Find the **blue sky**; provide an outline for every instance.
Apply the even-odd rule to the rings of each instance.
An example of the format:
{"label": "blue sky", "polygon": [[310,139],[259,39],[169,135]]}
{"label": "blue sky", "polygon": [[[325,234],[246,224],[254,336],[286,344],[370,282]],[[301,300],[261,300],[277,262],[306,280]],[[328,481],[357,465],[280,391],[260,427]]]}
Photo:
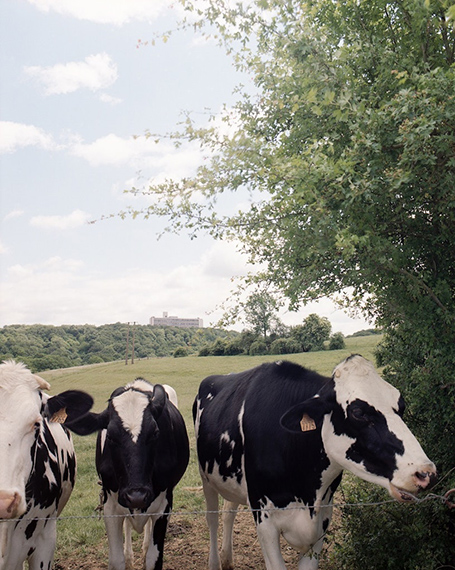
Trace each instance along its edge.
{"label": "blue sky", "polygon": [[[234,102],[233,90],[238,81],[249,81],[235,72],[228,57],[216,45],[191,32],[175,32],[167,42],[140,45],[174,27],[180,13],[178,3],[165,0],[0,0],[0,193],[0,324],[97,324],[132,321],[146,325],[151,315],[158,316],[164,311],[183,317],[201,317],[207,327],[223,314],[219,307],[233,288],[231,277],[247,273],[246,262],[233,246],[202,235],[195,239],[167,234],[157,239],[166,221],[112,218],[92,224],[88,222],[132,206],[146,206],[145,200],[125,194],[123,190],[144,184],[148,180],[191,175],[200,159],[197,146],[174,147],[164,140],[160,144],[141,136],[147,129],[161,134],[173,130],[188,110],[204,119],[208,110],[216,114]],[[331,319],[333,330],[348,334],[371,325],[361,320],[353,320],[324,300],[297,313],[283,313],[282,318],[287,325],[300,323],[312,311]]]}

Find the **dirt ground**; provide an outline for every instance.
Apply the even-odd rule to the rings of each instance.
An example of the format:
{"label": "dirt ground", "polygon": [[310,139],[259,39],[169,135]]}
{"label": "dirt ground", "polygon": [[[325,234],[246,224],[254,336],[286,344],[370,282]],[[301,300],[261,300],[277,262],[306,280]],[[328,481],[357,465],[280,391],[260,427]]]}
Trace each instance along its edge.
{"label": "dirt ground", "polygon": [[[205,570],[207,566],[209,546],[208,531],[204,516],[191,519],[185,516],[172,515],[168,528],[165,546],[164,565],[164,570]],[[237,515],[234,527],[234,565],[236,570],[265,570],[265,567],[251,514],[241,512]],[[104,555],[100,556],[100,550],[105,551],[105,548],[95,549],[76,556],[70,560],[62,560],[57,557],[54,566],[54,570],[107,570],[108,565]],[[282,542],[282,550],[285,561],[289,568],[296,568],[298,558],[296,552]],[[136,540],[134,544],[135,556],[135,563],[134,570],[142,570],[142,563],[140,555],[141,540]]]}

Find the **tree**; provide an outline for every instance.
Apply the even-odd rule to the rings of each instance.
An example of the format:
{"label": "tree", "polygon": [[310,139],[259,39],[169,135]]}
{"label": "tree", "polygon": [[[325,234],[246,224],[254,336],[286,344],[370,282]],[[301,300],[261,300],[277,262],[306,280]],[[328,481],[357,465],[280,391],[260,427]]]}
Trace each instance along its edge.
{"label": "tree", "polygon": [[274,297],[269,293],[265,291],[257,292],[250,295],[244,305],[245,317],[246,321],[252,328],[254,333],[261,335],[264,340],[266,340],[269,333],[280,324],[280,321],[276,314],[278,308],[278,304]]}
{"label": "tree", "polygon": [[[321,296],[339,296],[373,318],[383,328],[386,338],[380,355],[386,376],[401,388],[410,403],[408,421],[420,437],[429,455],[438,463],[448,485],[455,483],[452,468],[455,463],[455,385],[452,377],[455,366],[455,266],[453,262],[455,215],[455,32],[449,16],[455,17],[455,4],[450,0],[286,0],[253,0],[245,6],[210,0],[200,10],[188,0],[182,0],[196,29],[205,21],[216,27],[221,40],[234,55],[236,64],[254,78],[256,93],[244,92],[233,112],[223,117],[230,129],[218,130],[213,122],[205,129],[188,117],[176,139],[201,142],[206,159],[193,178],[170,182],[148,189],[159,197],[145,214],[167,215],[176,229],[206,230],[216,237],[239,239],[251,262],[261,266],[251,279],[279,290],[293,308]],[[455,554],[455,525],[453,513],[432,513],[432,526],[444,531],[444,544],[453,545],[441,553],[434,538],[419,527],[418,551],[395,566],[419,568],[417,561],[425,548],[428,569],[452,564]],[[251,208],[227,217],[216,210],[217,195],[228,192],[252,192]]]}
{"label": "tree", "polygon": [[291,335],[299,344],[303,352],[322,350],[324,349],[324,342],[329,339],[331,331],[331,325],[329,321],[326,317],[320,317],[316,314],[312,313],[304,320],[303,325],[294,326],[291,330]]}
{"label": "tree", "polygon": [[331,350],[338,350],[343,349],[346,347],[344,335],[340,332],[337,332],[332,335],[329,340],[329,344],[328,349]]}

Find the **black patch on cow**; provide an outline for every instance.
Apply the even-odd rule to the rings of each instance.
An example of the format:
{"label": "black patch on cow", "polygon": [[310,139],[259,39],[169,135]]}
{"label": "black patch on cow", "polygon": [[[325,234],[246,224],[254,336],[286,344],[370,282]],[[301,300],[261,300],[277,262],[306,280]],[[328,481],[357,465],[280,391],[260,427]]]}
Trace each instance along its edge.
{"label": "black patch on cow", "polygon": [[[33,497],[36,504],[43,508],[49,507],[53,505],[57,508],[58,501],[61,495],[62,477],[59,462],[59,451],[46,420],[42,425],[40,437],[36,439],[31,449],[33,468],[26,486],[26,497]],[[48,466],[55,480],[51,482],[46,475],[47,467]],[[75,461],[73,456],[72,460]]]}
{"label": "black patch on cow", "polygon": [[25,530],[25,535],[27,540],[29,540],[33,535],[36,529],[37,525],[37,519],[33,519],[35,520],[30,521]]}
{"label": "black patch on cow", "polygon": [[[213,473],[215,461],[219,464],[220,475],[225,479],[234,477],[240,485],[243,476],[242,465],[242,459],[244,451],[239,422],[239,415],[244,399],[247,386],[247,382],[242,384],[235,381],[237,375],[230,375],[226,377],[209,377],[201,384],[198,395],[200,406],[204,411],[202,415],[202,424],[208,428],[200,430],[197,441],[197,446],[199,461],[204,470],[209,474]],[[196,400],[193,406],[193,417],[195,417],[197,406]],[[226,442],[222,434],[228,435],[229,443]],[[216,427],[214,433],[211,429],[213,423]]]}
{"label": "black patch on cow", "polygon": [[402,418],[403,418],[406,407],[404,399],[401,393],[398,402],[398,406],[396,410],[395,410],[398,415]]}
{"label": "black patch on cow", "polygon": [[386,419],[381,412],[363,400],[356,399],[347,406],[346,415],[340,405],[335,406],[332,416],[332,422],[337,435],[344,434],[355,440],[346,453],[347,459],[363,465],[368,472],[391,480],[397,467],[397,455],[404,455],[404,444],[388,428]]}
{"label": "black patch on cow", "polygon": [[322,528],[323,526],[323,532],[326,533],[330,523],[330,519],[328,518],[327,518],[323,520]]}

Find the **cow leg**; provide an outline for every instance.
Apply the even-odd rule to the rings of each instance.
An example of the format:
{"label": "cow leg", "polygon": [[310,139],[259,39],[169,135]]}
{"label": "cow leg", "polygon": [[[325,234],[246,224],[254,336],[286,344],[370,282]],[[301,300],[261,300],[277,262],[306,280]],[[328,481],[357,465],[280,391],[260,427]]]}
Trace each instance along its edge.
{"label": "cow leg", "polygon": [[166,531],[170,514],[164,514],[158,517],[153,516],[153,520],[152,533],[149,532],[150,541],[146,547],[146,551],[144,563],[144,570],[162,570],[163,565],[164,545]]}
{"label": "cow leg", "polygon": [[298,563],[298,570],[318,570],[319,564],[319,553],[315,553],[314,551],[310,554],[308,554],[301,557]]}
{"label": "cow leg", "polygon": [[280,532],[268,516],[263,514],[258,517],[260,521],[257,525],[257,531],[260,544],[267,570],[286,570],[286,566],[282,557],[280,545]]}
{"label": "cow leg", "polygon": [[[1,550],[4,550],[7,544],[9,550],[6,554],[6,557],[0,559],[0,570],[22,570],[26,567],[24,561],[26,557],[25,553],[27,552],[28,547],[21,532],[19,536],[13,532],[12,538],[6,532],[6,535],[0,535],[0,556],[1,554]],[[14,524],[12,523],[6,522],[3,524]]]}
{"label": "cow leg", "polygon": [[217,491],[206,482],[203,477],[202,481],[203,483],[203,488],[206,504],[206,520],[208,525],[210,538],[210,544],[209,557],[208,570],[221,570],[221,566],[218,548],[218,544],[217,540],[219,520],[218,509],[219,511],[219,496]]}
{"label": "cow leg", "polygon": [[134,570],[134,558],[132,544],[132,525],[129,519],[125,517],[123,525],[124,537],[124,548],[123,548],[125,560],[125,570]]}
{"label": "cow leg", "polygon": [[[35,549],[28,559],[28,566],[29,570],[37,570],[50,569],[52,566],[56,541],[56,520],[49,520],[46,527],[45,534],[45,538],[38,539],[36,548]],[[18,566],[22,570],[22,564]]]}
{"label": "cow leg", "polygon": [[221,564],[222,570],[233,570],[233,527],[236,515],[238,504],[225,500],[223,510],[225,511],[223,514],[223,535],[221,553]]}
{"label": "cow leg", "polygon": [[[153,523],[151,518],[148,518],[148,519],[144,527],[144,534],[142,544],[142,554],[144,561],[147,554],[148,549],[150,541],[152,537]],[[145,561],[144,564],[145,566]]]}
{"label": "cow leg", "polygon": [[106,531],[108,539],[109,553],[109,561],[108,570],[125,570],[125,560],[123,544],[123,530],[124,518],[120,516],[116,509],[116,500],[109,495],[104,507],[104,519]]}

